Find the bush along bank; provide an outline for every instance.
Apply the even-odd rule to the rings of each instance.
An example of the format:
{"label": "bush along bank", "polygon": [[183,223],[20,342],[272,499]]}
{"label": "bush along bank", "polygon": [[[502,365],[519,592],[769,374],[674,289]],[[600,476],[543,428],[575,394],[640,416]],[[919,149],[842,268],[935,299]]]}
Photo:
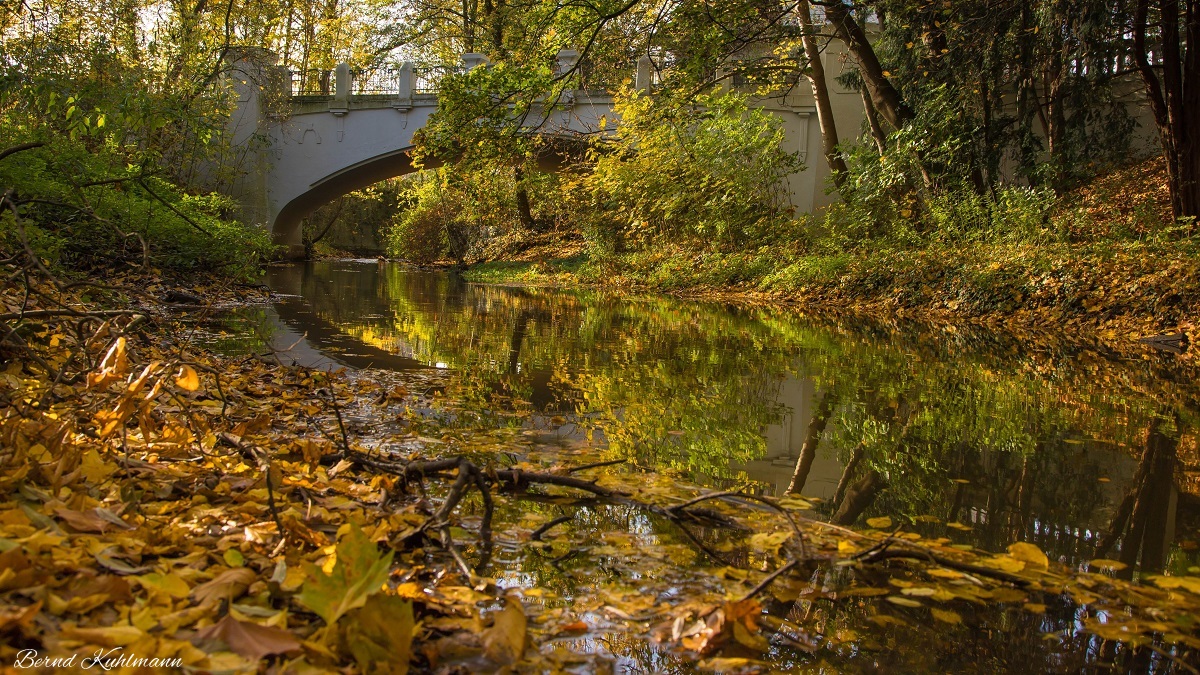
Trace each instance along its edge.
{"label": "bush along bank", "polygon": [[[1170,222],[1161,167],[1151,160],[1097,179],[1059,198],[1042,194],[1037,203],[1008,208],[1009,228],[984,233],[942,226],[929,235],[894,227],[883,235],[848,242],[844,223],[847,207],[835,207],[825,216],[820,234],[771,243],[754,250],[719,251],[673,242],[621,253],[604,252],[574,232],[556,239],[544,236],[531,247],[515,255],[478,264],[464,274],[469,280],[488,283],[583,284],[804,307],[902,314],[943,322],[965,321],[1063,332],[1084,330],[1107,340],[1122,340],[1166,332],[1194,330],[1200,301],[1200,243]],[[970,213],[941,215],[945,225],[961,226]]]}

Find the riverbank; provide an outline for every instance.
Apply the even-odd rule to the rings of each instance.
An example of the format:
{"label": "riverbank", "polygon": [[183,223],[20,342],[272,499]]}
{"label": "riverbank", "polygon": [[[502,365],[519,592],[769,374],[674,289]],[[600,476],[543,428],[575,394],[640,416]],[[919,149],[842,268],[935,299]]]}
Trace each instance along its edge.
{"label": "riverbank", "polygon": [[[952,538],[973,526],[906,513],[867,519],[865,530],[819,522],[811,502],[792,496],[777,501],[749,492],[760,510],[725,492],[710,495],[675,472],[604,454],[599,446],[558,436],[567,419],[537,421],[493,395],[471,398],[447,382],[483,374],[437,369],[327,373],[248,355],[219,355],[197,346],[187,314],[202,315],[246,301],[245,293],[219,282],[184,287],[128,276],[86,298],[48,284],[3,290],[9,308],[26,299],[20,329],[28,341],[22,356],[8,353],[0,389],[0,559],[16,576],[0,577],[0,657],[15,660],[17,647],[56,659],[108,649],[144,658],[170,658],[197,669],[248,672],[269,661],[292,673],[309,667],[497,670],[605,669],[611,657],[588,646],[601,639],[621,658],[650,653],[667,673],[710,669],[754,673],[758,664],[819,658],[852,670],[859,652],[906,670],[924,670],[929,661],[1012,653],[1040,663],[1047,603],[1078,587],[1077,602],[1117,607],[1132,619],[1119,625],[1090,621],[1083,632],[1125,642],[1162,629],[1148,617],[1188,617],[1200,601],[1190,567],[1134,585],[1112,573],[1125,563],[1097,559],[1086,572],[1058,564],[1034,543],[980,550]],[[806,594],[810,574],[836,566],[842,576],[832,611],[852,612],[854,629],[813,643],[793,641],[782,617]],[[966,655],[942,631],[958,627],[1005,636]],[[695,406],[690,419],[660,436],[722,438]],[[1166,658],[1188,659],[1199,642],[1182,622]],[[183,293],[204,297],[202,304],[160,302]],[[704,527],[705,540],[689,540],[687,527]],[[496,407],[515,422],[496,426]],[[664,394],[676,400],[681,387],[671,383]],[[1086,654],[1070,652],[1072,662],[1087,663]],[[623,403],[626,421],[638,411]]]}
{"label": "riverbank", "polygon": [[518,254],[474,266],[464,274],[469,281],[569,286],[587,285],[666,293],[682,297],[788,306],[813,311],[851,310],[877,316],[902,316],[943,324],[967,323],[1025,331],[1090,334],[1115,345],[1162,333],[1195,333],[1200,314],[1200,239],[1179,237],[1167,224],[1169,211],[1161,167],[1149,160],[1096,180],[1061,200],[1041,236],[999,240],[931,241],[916,245],[888,243],[843,251],[808,251],[769,247],[749,252],[701,252],[668,242],[641,251],[603,256],[591,255],[582,237],[573,233],[537,238]]}

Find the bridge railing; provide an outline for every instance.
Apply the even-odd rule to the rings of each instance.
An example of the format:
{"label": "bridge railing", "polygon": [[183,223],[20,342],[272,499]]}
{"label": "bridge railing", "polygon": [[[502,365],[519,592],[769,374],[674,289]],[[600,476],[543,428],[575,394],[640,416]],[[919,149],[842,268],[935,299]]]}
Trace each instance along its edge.
{"label": "bridge railing", "polygon": [[400,89],[400,80],[401,66],[387,65],[370,71],[358,70],[352,72],[352,80],[351,95],[396,95]]}
{"label": "bridge railing", "polygon": [[330,96],[334,94],[334,82],[333,71],[329,70],[312,69],[303,71],[289,71],[289,92],[292,97],[313,96]]}
{"label": "bridge railing", "polygon": [[[288,71],[288,92],[292,98],[317,97],[333,97],[335,113],[348,110],[349,98],[357,96],[393,96],[404,102],[415,96],[438,96],[446,77],[486,64],[486,58],[478,54],[464,54],[462,65],[416,66],[410,63],[389,64],[369,70],[351,70],[345,62],[333,70],[320,70]],[[594,92],[613,92],[620,88],[626,79],[631,79],[636,88],[648,91],[660,84],[661,74],[648,57],[644,56],[637,61],[610,68],[599,69],[586,66],[579,69],[580,77],[578,86],[583,90]],[[564,74],[575,68],[579,54],[573,50],[561,50],[556,57],[555,69],[557,74]]]}
{"label": "bridge railing", "polygon": [[464,72],[464,68],[460,66],[427,66],[413,68],[413,78],[412,91],[413,95],[437,95],[441,88],[441,81],[448,75]]}

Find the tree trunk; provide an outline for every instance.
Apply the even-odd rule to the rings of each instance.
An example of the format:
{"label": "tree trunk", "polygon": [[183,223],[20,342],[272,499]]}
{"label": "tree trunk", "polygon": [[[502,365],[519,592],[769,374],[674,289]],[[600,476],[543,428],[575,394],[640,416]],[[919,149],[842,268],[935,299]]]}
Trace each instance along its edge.
{"label": "tree trunk", "polygon": [[844,42],[858,64],[860,72],[867,87],[875,108],[893,128],[898,130],[914,118],[914,113],[903,100],[884,72],[879,60],[864,31],[849,11],[849,7],[840,0],[827,0],[818,3],[825,8],[827,18],[834,28],[838,38]]}
{"label": "tree trunk", "polygon": [[868,90],[864,84],[860,89],[864,107],[865,115],[870,131],[878,152],[881,156],[885,154],[886,144],[886,136],[878,119],[878,115],[872,102]]}
{"label": "tree trunk", "polygon": [[523,170],[520,166],[514,167],[514,176],[516,187],[515,195],[519,221],[523,228],[531,231],[536,229],[536,223],[532,215],[530,201],[527,189],[525,188],[523,180],[524,176]]}
{"label": "tree trunk", "polygon": [[816,104],[818,120],[821,129],[823,152],[831,171],[835,185],[840,189],[844,183],[848,168],[837,148],[839,140],[832,109],[820,51],[814,36],[814,29],[811,21],[810,4],[807,0],[801,0],[798,10],[802,29],[802,42],[808,64],[808,75]]}
{"label": "tree trunk", "polygon": [[[1149,0],[1137,0],[1134,7],[1133,28],[1134,54],[1155,120],[1167,165],[1173,215],[1177,219],[1190,220],[1190,229],[1195,232],[1197,219],[1200,215],[1200,100],[1200,1],[1186,0],[1184,18],[1186,22],[1184,36],[1179,35],[1180,9],[1178,0],[1160,0],[1158,4],[1160,19],[1158,28],[1161,39],[1162,65],[1157,67],[1149,62],[1146,38],[1148,24]],[[1181,55],[1181,39],[1186,52]],[[1161,79],[1155,70],[1161,68]]]}
{"label": "tree trunk", "polygon": [[827,391],[822,397],[810,421],[793,476],[786,491],[790,494],[798,494],[802,491],[815,458],[816,451],[834,407],[836,401],[832,391]]}
{"label": "tree trunk", "polygon": [[884,480],[873,468],[865,476],[850,487],[845,500],[831,520],[833,524],[845,526],[852,525],[872,504],[880,491],[886,486]]}

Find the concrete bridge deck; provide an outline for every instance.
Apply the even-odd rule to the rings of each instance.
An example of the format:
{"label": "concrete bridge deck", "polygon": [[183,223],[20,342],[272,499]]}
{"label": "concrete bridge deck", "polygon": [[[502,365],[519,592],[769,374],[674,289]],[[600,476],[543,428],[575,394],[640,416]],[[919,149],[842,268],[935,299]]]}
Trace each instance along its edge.
{"label": "concrete bridge deck", "polygon": [[[242,218],[269,229],[278,244],[287,246],[292,256],[302,252],[301,220],[314,209],[342,195],[414,171],[410,154],[414,135],[438,108],[437,84],[407,62],[384,77],[357,83],[347,64],[340,64],[315,93],[287,87],[279,93],[279,82],[285,79],[274,66],[273,56],[260,52],[241,55],[233,64],[238,106],[228,126],[234,146],[241,151],[236,161],[236,176],[228,192],[242,204]],[[611,94],[605,92],[571,90],[553,108],[536,112],[532,124],[540,134],[569,138],[611,132],[620,128]],[[793,94],[754,102],[758,106],[780,116],[787,141],[784,150],[798,154],[802,160],[821,158],[820,135],[810,88],[796,87]],[[791,204],[799,212],[810,212],[833,201],[824,191],[828,170],[823,160],[786,179]],[[831,92],[839,128],[858,130],[863,114],[858,92],[838,89]],[[649,58],[639,61],[633,86],[649,93],[653,81]],[[570,49],[559,53],[556,67],[566,73],[575,65],[578,54]],[[267,102],[273,92],[286,98],[283,115],[269,113]],[[476,54],[463,55],[463,70],[484,66],[485,58]],[[826,54],[828,71],[835,75],[840,69],[838,54]]]}

